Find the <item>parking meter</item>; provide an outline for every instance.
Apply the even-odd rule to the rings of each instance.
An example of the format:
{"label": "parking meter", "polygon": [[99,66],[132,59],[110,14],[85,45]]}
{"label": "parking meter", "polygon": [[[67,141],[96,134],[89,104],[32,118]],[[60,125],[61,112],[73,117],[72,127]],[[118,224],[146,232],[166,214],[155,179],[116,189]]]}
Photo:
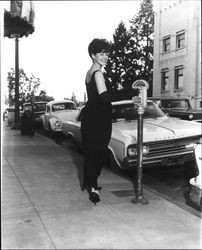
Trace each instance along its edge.
{"label": "parking meter", "polygon": [[[133,101],[135,106],[140,107],[144,109],[146,108],[147,104],[147,90],[149,87],[149,85],[147,81],[143,80],[139,80],[135,81],[132,85],[133,90],[134,89],[138,89],[139,91],[139,96],[137,97],[133,97]],[[141,110],[143,109],[140,109],[140,113],[142,112]]]}
{"label": "parking meter", "polygon": [[137,177],[136,184],[136,189],[135,191],[136,195],[134,199],[132,199],[132,203],[134,203],[140,205],[148,204],[148,201],[144,198],[142,188],[142,169],[143,149],[143,116],[145,109],[147,105],[147,90],[149,86],[148,82],[144,80],[137,80],[132,84],[132,88],[137,89],[139,90],[139,94],[138,97],[133,97],[133,101],[135,109],[137,109],[138,117],[138,129],[137,134],[138,132],[137,141],[138,161]]}

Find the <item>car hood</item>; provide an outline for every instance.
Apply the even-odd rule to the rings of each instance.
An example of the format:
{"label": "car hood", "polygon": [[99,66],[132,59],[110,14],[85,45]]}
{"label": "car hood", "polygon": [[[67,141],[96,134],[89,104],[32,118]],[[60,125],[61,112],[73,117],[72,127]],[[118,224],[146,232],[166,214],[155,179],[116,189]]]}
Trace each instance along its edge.
{"label": "car hood", "polygon": [[[144,142],[164,140],[175,139],[192,136],[201,135],[202,130],[201,125],[200,123],[199,123],[188,121],[181,120],[177,118],[161,117],[163,118],[151,119],[145,119],[143,123],[143,140]],[[121,122],[113,123],[113,131],[114,135],[117,134],[124,137],[131,137],[137,141],[137,121],[123,121]]]}

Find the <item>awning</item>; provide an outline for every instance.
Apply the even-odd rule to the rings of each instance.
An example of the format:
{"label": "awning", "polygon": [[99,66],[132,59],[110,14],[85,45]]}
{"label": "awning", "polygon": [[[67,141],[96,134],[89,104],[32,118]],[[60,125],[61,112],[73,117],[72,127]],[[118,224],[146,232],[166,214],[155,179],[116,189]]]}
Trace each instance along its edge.
{"label": "awning", "polygon": [[19,37],[28,36],[28,35],[33,33],[35,28],[34,27],[34,17],[35,15],[33,2],[31,1],[11,1],[10,6],[10,12],[6,10],[4,12],[4,37],[8,37],[11,38],[18,33]]}

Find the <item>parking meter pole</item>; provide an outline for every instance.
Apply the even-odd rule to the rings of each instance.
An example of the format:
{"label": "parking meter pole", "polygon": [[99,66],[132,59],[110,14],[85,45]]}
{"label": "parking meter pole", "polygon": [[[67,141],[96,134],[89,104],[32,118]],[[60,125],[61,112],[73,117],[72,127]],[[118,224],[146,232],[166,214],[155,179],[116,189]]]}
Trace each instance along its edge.
{"label": "parking meter pole", "polygon": [[137,108],[138,118],[138,134],[137,138],[138,146],[137,150],[138,152],[138,162],[137,177],[136,184],[137,182],[137,187],[135,191],[136,195],[134,199],[133,198],[131,202],[139,205],[143,205],[148,204],[147,198],[146,200],[143,195],[142,182],[142,178],[143,174],[142,174],[143,148],[143,114],[144,114],[147,103],[147,90],[149,86],[147,82],[143,80],[138,80],[133,84],[133,88],[139,89],[140,93],[140,100],[133,99],[135,107]]}
{"label": "parking meter pole", "polygon": [[144,198],[142,186],[142,169],[143,151],[143,120],[144,108],[141,106],[139,106],[137,112],[138,110],[138,161],[137,178],[136,182],[137,184],[136,196],[133,200],[132,198],[132,203],[143,205],[148,204],[148,201]]}
{"label": "parking meter pole", "polygon": [[142,114],[138,112],[139,115],[138,120],[138,172],[137,177],[138,175],[137,184],[137,195],[138,197],[142,197],[143,196],[142,187],[142,166],[143,150],[143,119]]}

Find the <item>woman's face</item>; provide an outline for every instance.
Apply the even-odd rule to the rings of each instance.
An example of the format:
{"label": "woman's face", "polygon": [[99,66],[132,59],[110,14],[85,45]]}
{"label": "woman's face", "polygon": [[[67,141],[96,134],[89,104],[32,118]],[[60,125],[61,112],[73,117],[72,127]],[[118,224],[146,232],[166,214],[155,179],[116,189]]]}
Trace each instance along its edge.
{"label": "woman's face", "polygon": [[92,54],[92,56],[93,62],[98,64],[103,67],[106,66],[108,60],[109,54],[110,53],[105,52],[101,52],[99,53],[94,54],[96,55]]}

